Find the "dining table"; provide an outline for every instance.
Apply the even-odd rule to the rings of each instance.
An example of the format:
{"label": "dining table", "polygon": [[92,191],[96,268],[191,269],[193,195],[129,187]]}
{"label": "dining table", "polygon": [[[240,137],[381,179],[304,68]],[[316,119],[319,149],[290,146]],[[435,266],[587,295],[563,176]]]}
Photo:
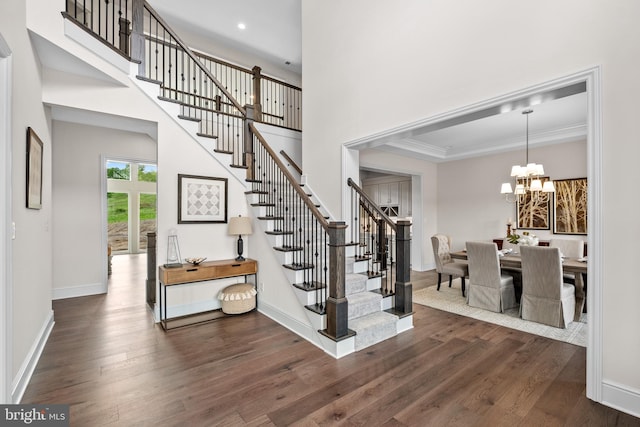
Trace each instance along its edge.
{"label": "dining table", "polygon": [[[573,258],[563,257],[562,264],[563,273],[573,273],[575,276],[575,303],[574,321],[579,321],[584,308],[586,298],[585,289],[585,281],[584,277],[587,273],[587,258]],[[501,268],[510,269],[521,269],[522,265],[522,260],[520,254],[516,251],[504,254],[500,253],[499,259]],[[450,255],[452,259],[468,260],[466,249],[461,251],[451,252]]]}

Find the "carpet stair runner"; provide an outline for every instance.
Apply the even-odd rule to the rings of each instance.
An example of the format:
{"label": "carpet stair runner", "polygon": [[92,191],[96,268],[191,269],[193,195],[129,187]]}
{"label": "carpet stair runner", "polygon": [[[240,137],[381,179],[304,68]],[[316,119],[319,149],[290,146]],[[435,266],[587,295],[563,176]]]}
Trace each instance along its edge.
{"label": "carpet stair runner", "polygon": [[366,275],[354,273],[347,273],[345,281],[346,295],[349,305],[348,312],[349,328],[356,332],[355,341],[355,350],[358,351],[397,335],[397,325],[398,317],[392,314],[382,311],[382,294],[368,291],[367,286],[368,277]]}

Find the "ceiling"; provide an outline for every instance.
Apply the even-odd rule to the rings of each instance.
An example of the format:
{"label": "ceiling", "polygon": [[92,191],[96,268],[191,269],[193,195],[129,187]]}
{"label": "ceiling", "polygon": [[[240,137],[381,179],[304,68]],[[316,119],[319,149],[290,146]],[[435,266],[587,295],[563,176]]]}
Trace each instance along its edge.
{"label": "ceiling", "polygon": [[[154,9],[168,22],[186,24],[196,33],[239,50],[264,59],[282,67],[290,67],[293,72],[301,73],[302,60],[301,49],[301,0],[182,0],[178,3],[174,0],[148,0]],[[243,31],[237,27],[239,23],[244,23],[246,27]]]}
{"label": "ceiling", "polygon": [[[587,107],[586,84],[582,82],[551,91],[535,93],[534,95],[462,114],[443,120],[428,120],[423,124],[409,125],[407,130],[402,130],[377,138],[372,138],[364,144],[365,148],[372,148],[400,155],[437,162],[441,162],[488,155],[502,152],[525,149],[527,142],[530,148],[587,139]],[[527,116],[522,112],[529,109],[533,111],[528,116],[529,125],[527,134]]]}

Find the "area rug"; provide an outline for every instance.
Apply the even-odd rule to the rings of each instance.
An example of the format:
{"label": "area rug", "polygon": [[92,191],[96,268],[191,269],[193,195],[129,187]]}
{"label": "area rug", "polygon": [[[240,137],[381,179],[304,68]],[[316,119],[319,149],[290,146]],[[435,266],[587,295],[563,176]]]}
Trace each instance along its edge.
{"label": "area rug", "polygon": [[448,288],[448,281],[443,282],[439,291],[433,286],[421,289],[413,292],[413,302],[419,304],[434,308],[518,330],[581,346],[586,348],[588,337],[587,314],[583,313],[579,322],[573,322],[565,329],[558,328],[520,319],[518,308],[508,310],[504,313],[497,313],[467,305],[466,298],[461,295],[461,284],[459,279],[453,281],[452,287]]}

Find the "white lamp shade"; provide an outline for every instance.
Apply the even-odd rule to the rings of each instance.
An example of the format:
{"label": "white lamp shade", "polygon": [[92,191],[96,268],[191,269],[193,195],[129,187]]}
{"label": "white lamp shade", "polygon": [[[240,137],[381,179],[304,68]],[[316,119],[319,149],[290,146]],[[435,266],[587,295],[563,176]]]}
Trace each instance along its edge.
{"label": "white lamp shade", "polygon": [[512,165],[511,175],[512,177],[517,176],[522,176],[522,167],[518,165],[514,165],[513,167]]}
{"label": "white lamp shade", "polygon": [[549,193],[550,192],[555,192],[555,187],[553,183],[553,181],[546,181],[543,186],[542,191],[545,192]]}
{"label": "white lamp shade", "polygon": [[513,191],[510,183],[502,183],[501,188],[501,194],[505,194],[512,193]]}
{"label": "white lamp shade", "polygon": [[523,184],[517,184],[515,190],[515,194],[518,195],[522,195],[526,193],[525,189]]}
{"label": "white lamp shade", "polygon": [[229,221],[229,235],[248,235],[252,234],[251,218],[238,216],[239,217],[231,217]]}
{"label": "white lamp shade", "polygon": [[537,164],[536,167],[536,175],[540,176],[544,175],[544,169],[542,164]]}
{"label": "white lamp shade", "polygon": [[536,179],[532,180],[530,188],[531,191],[541,191],[542,189],[542,184],[540,179]]}

